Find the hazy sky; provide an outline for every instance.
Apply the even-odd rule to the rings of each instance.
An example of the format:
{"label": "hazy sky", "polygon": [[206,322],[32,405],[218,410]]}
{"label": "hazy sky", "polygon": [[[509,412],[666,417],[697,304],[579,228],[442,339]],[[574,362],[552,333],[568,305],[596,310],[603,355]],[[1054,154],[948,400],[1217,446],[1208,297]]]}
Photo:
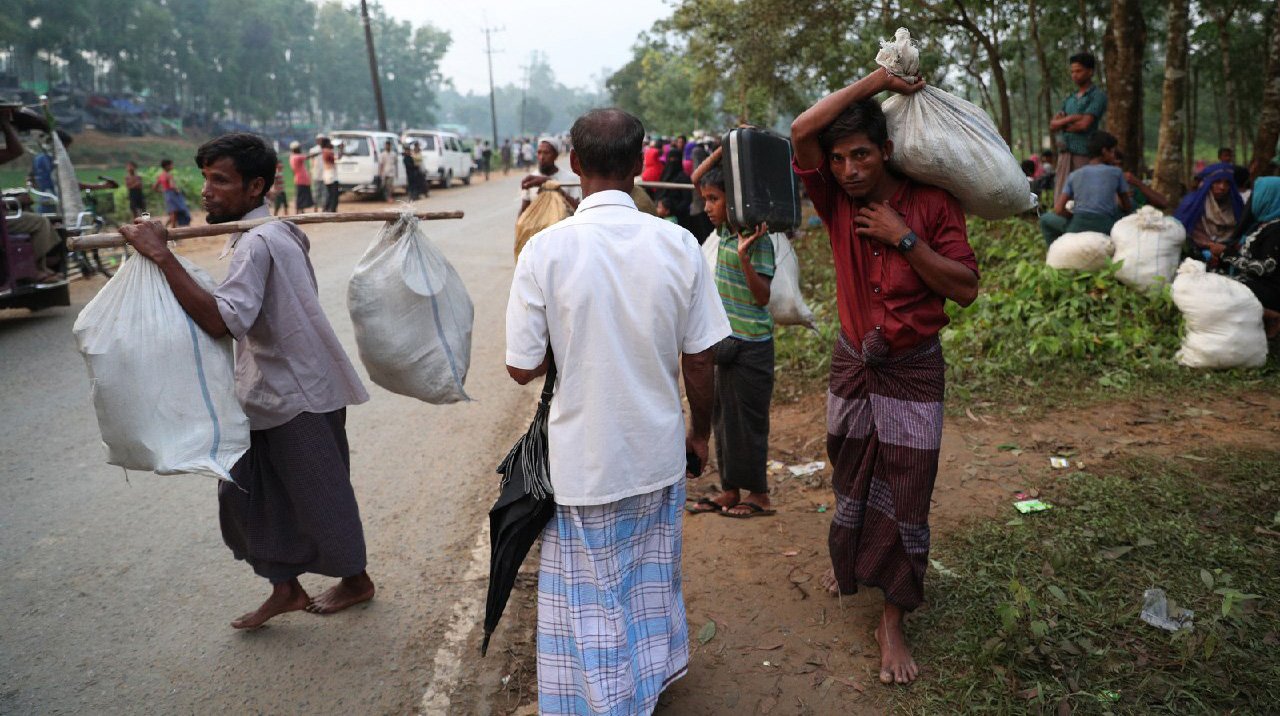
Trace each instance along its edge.
{"label": "hazy sky", "polygon": [[631,47],[639,33],[649,28],[653,22],[669,15],[671,9],[664,0],[523,0],[466,0],[442,3],[413,0],[380,0],[389,15],[418,25],[428,23],[449,31],[454,40],[440,67],[444,76],[452,79],[459,92],[488,93],[488,78],[483,27],[488,26],[504,29],[493,34],[494,60],[494,80],[497,85],[519,82],[522,75],[520,66],[527,63],[532,50],[544,51],[558,80],[568,86],[594,87],[603,70],[615,71],[629,60]]}

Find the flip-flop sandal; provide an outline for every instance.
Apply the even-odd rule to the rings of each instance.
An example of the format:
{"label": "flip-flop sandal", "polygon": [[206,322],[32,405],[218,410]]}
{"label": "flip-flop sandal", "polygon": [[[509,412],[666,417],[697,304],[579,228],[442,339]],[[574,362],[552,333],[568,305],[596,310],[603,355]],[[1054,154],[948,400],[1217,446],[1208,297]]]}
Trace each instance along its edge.
{"label": "flip-flop sandal", "polygon": [[[758,517],[771,516],[776,514],[776,509],[769,508],[765,508],[757,504],[747,501],[743,501],[733,507],[720,512],[721,516],[730,518],[743,519]],[[746,507],[748,511],[745,513],[736,513],[729,511],[737,507]]]}
{"label": "flip-flop sandal", "polygon": [[691,506],[686,505],[685,510],[691,514],[700,514],[716,512],[722,512],[723,507],[710,498],[704,497],[700,498]]}

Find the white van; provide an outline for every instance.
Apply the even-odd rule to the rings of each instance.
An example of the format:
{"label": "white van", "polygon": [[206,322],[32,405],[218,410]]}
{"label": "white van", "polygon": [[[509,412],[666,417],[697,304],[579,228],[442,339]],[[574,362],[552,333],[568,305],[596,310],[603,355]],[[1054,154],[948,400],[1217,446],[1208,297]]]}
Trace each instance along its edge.
{"label": "white van", "polygon": [[342,191],[349,191],[361,196],[370,196],[379,193],[377,181],[379,161],[388,140],[397,156],[394,189],[404,190],[406,186],[406,173],[403,163],[398,155],[400,151],[398,139],[394,133],[374,131],[335,131],[328,135],[337,152],[336,162],[338,183]]}
{"label": "white van", "polygon": [[438,184],[443,188],[449,187],[455,179],[461,180],[463,184],[469,185],[472,171],[472,155],[464,146],[460,137],[454,133],[435,130],[411,130],[404,131],[400,140],[406,145],[416,141],[422,152],[424,166],[423,171],[429,181]]}

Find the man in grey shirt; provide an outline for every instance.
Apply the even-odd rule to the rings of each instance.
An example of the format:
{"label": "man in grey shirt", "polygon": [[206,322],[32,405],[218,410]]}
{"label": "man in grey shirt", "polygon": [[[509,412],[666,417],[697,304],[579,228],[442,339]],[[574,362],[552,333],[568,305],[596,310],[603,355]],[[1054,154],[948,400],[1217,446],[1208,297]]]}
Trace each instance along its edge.
{"label": "man in grey shirt", "polygon": [[[272,593],[261,606],[231,622],[234,628],[256,628],[280,613],[304,609],[319,614],[332,613],[372,598],[376,589],[367,574],[363,530],[349,472],[349,454],[345,430],[345,406],[367,402],[368,396],[321,308],[306,235],[294,223],[270,222],[231,237],[222,256],[232,254],[227,278],[211,293],[201,288],[179,264],[167,246],[168,233],[159,222],[138,222],[121,228],[122,235],[142,255],[160,267],[179,302],[196,324],[215,339],[229,334],[236,339],[236,393],[250,421],[251,446],[231,472],[234,483],[219,483],[220,522],[224,540],[236,558],[244,560],[273,585]],[[221,136],[201,146],[195,158],[205,178],[202,196],[210,224],[269,216],[264,197],[274,181],[277,154],[257,135],[242,133]],[[297,580],[304,571],[340,578],[340,582],[313,600]]]}

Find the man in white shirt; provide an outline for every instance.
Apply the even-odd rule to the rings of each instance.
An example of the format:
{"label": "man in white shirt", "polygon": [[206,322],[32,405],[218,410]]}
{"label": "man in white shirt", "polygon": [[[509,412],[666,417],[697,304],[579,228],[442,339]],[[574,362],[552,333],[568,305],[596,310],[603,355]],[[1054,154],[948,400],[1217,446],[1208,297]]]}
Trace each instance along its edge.
{"label": "man in white shirt", "polygon": [[386,141],[379,154],[378,160],[380,189],[385,193],[387,203],[393,203],[399,157],[391,140]]}
{"label": "man in white shirt", "polygon": [[574,171],[558,167],[557,162],[560,152],[560,142],[553,137],[548,136],[540,138],[537,147],[538,171],[525,177],[521,185],[521,202],[520,214],[522,214],[536,198],[543,184],[549,181],[554,181],[562,186],[560,190],[568,200],[570,208],[576,208],[583,195],[579,177]]}
{"label": "man in white shirt", "polygon": [[[540,713],[651,713],[662,690],[688,669],[688,637],[681,581],[681,522],[687,466],[706,460],[712,398],[713,347],[731,331],[713,280],[695,238],[681,227],[637,211],[629,193],[640,168],[644,126],[634,117],[618,109],[593,110],[575,121],[570,165],[581,178],[584,197],[573,216],[533,236],[518,259],[507,311],[507,367],[513,378],[523,385],[544,374],[554,359],[558,376],[549,421],[550,474],[557,510],[543,534],[538,606],[538,680]],[[683,371],[691,423],[685,430],[678,379]]]}

